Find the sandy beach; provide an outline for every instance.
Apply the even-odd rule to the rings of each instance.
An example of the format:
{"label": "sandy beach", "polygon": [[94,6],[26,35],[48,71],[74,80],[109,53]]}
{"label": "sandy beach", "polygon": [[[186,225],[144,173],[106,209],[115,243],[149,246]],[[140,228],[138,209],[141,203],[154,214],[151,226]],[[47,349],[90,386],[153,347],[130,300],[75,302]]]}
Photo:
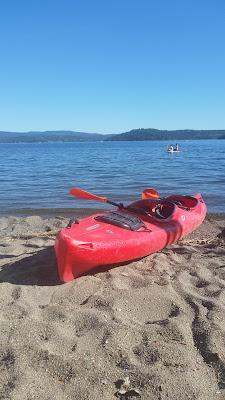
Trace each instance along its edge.
{"label": "sandy beach", "polygon": [[225,216],[209,215],[203,224],[194,233],[162,251],[140,260],[93,275],[84,276],[66,284],[61,284],[58,279],[53,245],[57,231],[66,225],[69,219],[66,215],[46,217],[33,215],[25,217],[0,217],[0,399],[25,400],[37,399],[46,400],[82,399],[95,400],[131,399],[156,400],[225,400]]}

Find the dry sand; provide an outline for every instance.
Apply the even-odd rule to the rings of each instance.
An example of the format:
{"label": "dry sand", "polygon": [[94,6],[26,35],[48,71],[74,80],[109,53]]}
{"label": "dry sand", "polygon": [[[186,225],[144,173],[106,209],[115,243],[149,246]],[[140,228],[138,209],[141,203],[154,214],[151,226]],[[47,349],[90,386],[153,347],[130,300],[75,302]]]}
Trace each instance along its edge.
{"label": "dry sand", "polygon": [[196,232],[174,245],[141,260],[100,273],[79,278],[67,284],[59,284],[53,247],[55,233],[69,221],[66,217],[42,218],[36,215],[24,218],[12,217],[0,219],[0,399],[25,400],[37,399],[46,400],[82,399],[99,400],[127,399],[170,400],[220,400],[225,398],[225,217],[209,217]]}

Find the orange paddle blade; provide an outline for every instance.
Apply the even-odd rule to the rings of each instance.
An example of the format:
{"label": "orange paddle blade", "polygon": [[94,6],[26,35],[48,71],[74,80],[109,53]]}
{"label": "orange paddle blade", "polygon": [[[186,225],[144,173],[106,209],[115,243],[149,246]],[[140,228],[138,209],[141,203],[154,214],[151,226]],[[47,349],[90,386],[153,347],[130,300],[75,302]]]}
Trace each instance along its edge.
{"label": "orange paddle blade", "polygon": [[107,198],[98,196],[88,192],[82,189],[78,188],[72,188],[69,193],[79,198],[89,200],[94,200],[103,202],[107,202]]}
{"label": "orange paddle blade", "polygon": [[157,190],[153,188],[148,188],[144,190],[141,195],[142,199],[155,198],[159,198],[159,194]]}

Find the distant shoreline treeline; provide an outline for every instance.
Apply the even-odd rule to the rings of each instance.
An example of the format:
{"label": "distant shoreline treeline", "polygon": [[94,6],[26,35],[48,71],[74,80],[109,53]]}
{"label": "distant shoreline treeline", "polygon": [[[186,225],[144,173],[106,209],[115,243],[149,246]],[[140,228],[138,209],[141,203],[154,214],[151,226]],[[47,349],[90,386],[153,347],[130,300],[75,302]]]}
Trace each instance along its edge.
{"label": "distant shoreline treeline", "polygon": [[42,132],[36,131],[20,133],[22,132],[10,132],[0,131],[0,143],[26,143],[49,142],[79,142],[102,141],[144,141],[148,140],[150,141],[163,140],[170,141],[212,139],[225,139],[225,130],[169,130],[147,129],[140,128],[142,129],[134,129],[128,132],[117,134],[108,134],[104,135],[96,133],[90,133],[70,131],[46,131]]}

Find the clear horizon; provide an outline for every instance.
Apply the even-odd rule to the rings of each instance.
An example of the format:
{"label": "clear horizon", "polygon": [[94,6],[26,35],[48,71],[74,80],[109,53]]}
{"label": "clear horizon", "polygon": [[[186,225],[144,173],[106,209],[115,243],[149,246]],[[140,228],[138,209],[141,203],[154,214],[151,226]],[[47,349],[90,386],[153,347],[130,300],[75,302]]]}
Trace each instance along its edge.
{"label": "clear horizon", "polygon": [[82,131],[67,129],[68,130],[62,129],[58,129],[52,130],[54,129],[43,130],[39,130],[41,131],[34,129],[35,130],[21,131],[17,131],[1,130],[0,128],[0,134],[3,133],[16,133],[21,134],[25,133],[25,134],[29,133],[33,133],[58,132],[71,132],[80,133],[108,135],[115,134],[119,134],[131,131],[131,130],[148,129],[152,129],[162,131],[169,131],[167,132],[174,131],[221,131],[225,131],[225,128],[213,129],[196,129],[192,128],[172,129],[167,129],[149,128],[134,128],[128,131],[119,131],[115,133],[107,132],[104,133],[91,131]]}
{"label": "clear horizon", "polygon": [[103,134],[120,133],[134,129],[154,127],[160,130],[178,130],[182,129],[205,130],[221,130],[225,124],[225,48],[225,2],[221,0],[214,3],[208,0],[191,1],[162,0],[159,4],[151,0],[106,2],[102,0],[80,2],[76,1],[42,0],[35,4],[27,0],[22,0],[17,4],[5,3],[1,5],[0,28],[0,44],[2,59],[0,66],[0,130],[13,132],[68,130]]}

